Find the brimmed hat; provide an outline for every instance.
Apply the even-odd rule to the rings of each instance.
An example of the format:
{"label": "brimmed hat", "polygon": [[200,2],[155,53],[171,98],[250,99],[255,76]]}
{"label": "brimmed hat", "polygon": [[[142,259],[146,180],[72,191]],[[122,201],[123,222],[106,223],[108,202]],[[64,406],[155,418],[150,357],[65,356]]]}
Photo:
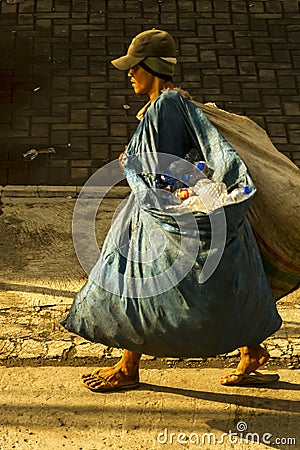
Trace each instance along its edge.
{"label": "brimmed hat", "polygon": [[162,30],[153,29],[151,30],[147,30],[137,35],[132,41],[129,47],[126,55],[112,61],[112,63],[118,70],[128,70],[148,57],[158,57],[164,59],[166,58],[169,63],[176,64],[176,48],[175,43],[171,35],[167,32]]}

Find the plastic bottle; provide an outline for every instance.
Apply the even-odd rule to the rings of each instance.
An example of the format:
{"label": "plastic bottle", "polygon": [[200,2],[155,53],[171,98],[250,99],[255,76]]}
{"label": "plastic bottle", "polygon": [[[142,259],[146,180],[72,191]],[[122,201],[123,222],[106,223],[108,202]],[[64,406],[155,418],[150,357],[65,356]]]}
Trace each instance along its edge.
{"label": "plastic bottle", "polygon": [[204,161],[199,160],[194,163],[195,167],[203,173],[204,175],[209,176],[209,168],[206,162]]}
{"label": "plastic bottle", "polygon": [[181,207],[182,203],[185,203],[175,195],[173,195],[175,194],[170,192],[163,198],[164,208],[167,210],[173,212],[178,212],[178,208]]}
{"label": "plastic bottle", "polygon": [[[186,184],[192,185],[199,181],[199,176],[195,173],[182,172],[182,165],[180,161],[174,161],[161,177],[161,182],[165,185],[165,189],[170,190],[174,187],[178,189]],[[195,167],[205,175],[207,176],[209,174],[209,170],[205,161],[197,161],[193,163]],[[204,180],[206,177],[203,177]]]}
{"label": "plastic bottle", "polygon": [[173,187],[176,183],[176,187],[180,187],[181,186],[185,183],[189,181],[189,174],[182,171],[182,165],[181,161],[174,161],[161,177],[162,182],[167,185]]}
{"label": "plastic bottle", "polygon": [[160,176],[161,180],[161,181],[167,190],[171,190],[172,186],[174,186],[178,180],[175,178],[171,176],[166,173]]}
{"label": "plastic bottle", "polygon": [[192,192],[187,188],[180,188],[182,189],[177,189],[173,194],[181,200],[185,200],[191,196]]}
{"label": "plastic bottle", "polygon": [[188,208],[188,210],[196,212],[208,212],[207,208],[206,207],[203,202],[199,196],[193,195],[195,196],[191,196],[182,202],[178,207],[181,211],[184,208]]}
{"label": "plastic bottle", "polygon": [[245,186],[234,189],[232,192],[227,195],[226,204],[237,203],[242,201],[248,198],[252,191],[250,187],[247,185],[245,185]]}
{"label": "plastic bottle", "polygon": [[168,206],[172,206],[176,207],[180,206],[184,203],[186,199],[189,199],[191,195],[195,195],[195,194],[191,192],[189,188],[179,188],[181,189],[177,189],[174,193],[169,193],[165,198],[165,202]]}
{"label": "plastic bottle", "polygon": [[227,189],[226,185],[222,182],[218,183],[212,181],[206,178],[205,178],[198,181],[195,186],[192,187],[192,189],[195,193],[201,200],[205,206],[208,211],[212,211],[222,206],[223,204],[223,199],[224,195],[227,195]]}
{"label": "plastic bottle", "polygon": [[[199,180],[199,174],[193,172],[191,173],[185,173],[181,175],[181,177],[182,181],[189,184],[189,185],[193,185],[197,183]],[[193,164],[201,173],[205,175],[204,177],[201,177],[201,180],[206,178],[209,174],[209,170],[207,165],[205,161],[199,161],[201,160],[194,162]]]}

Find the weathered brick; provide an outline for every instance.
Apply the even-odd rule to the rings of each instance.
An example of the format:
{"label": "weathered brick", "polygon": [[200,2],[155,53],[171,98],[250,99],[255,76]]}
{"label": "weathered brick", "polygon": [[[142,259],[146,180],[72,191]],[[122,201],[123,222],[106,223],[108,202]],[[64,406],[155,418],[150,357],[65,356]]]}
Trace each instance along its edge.
{"label": "weathered brick", "polygon": [[74,108],[71,112],[71,122],[74,123],[85,123],[87,122],[88,114],[87,110],[75,109]]}
{"label": "weathered brick", "polygon": [[232,82],[228,81],[223,84],[223,92],[226,94],[235,94],[240,92],[240,84],[235,82]]}
{"label": "weathered brick", "polygon": [[70,30],[68,25],[55,25],[55,26],[53,29],[53,36],[56,37],[69,37]]}
{"label": "weathered brick", "polygon": [[[83,168],[91,167],[93,163],[91,159],[79,159],[72,161],[71,165],[72,169],[74,167],[85,167]],[[85,156],[89,156],[88,154]]]}
{"label": "weathered brick", "polygon": [[62,131],[57,131],[52,129],[52,127],[51,126],[50,141],[52,146],[55,146],[55,144],[63,144],[67,145],[67,144],[69,141],[68,133],[66,130]]}
{"label": "weathered brick", "polygon": [[51,105],[51,112],[52,116],[59,116],[68,117],[69,113],[70,105],[66,103],[57,103]]}
{"label": "weathered brick", "polygon": [[[136,99],[129,85],[126,72],[115,70],[109,62],[124,53],[133,36],[144,29],[160,26],[173,34],[178,50],[179,62],[176,69],[175,83],[189,90],[199,100],[216,101],[219,106],[248,115],[267,127],[277,144],[296,160],[299,153],[298,133],[300,118],[298,90],[300,78],[296,70],[300,68],[299,27],[295,15],[299,13],[299,2],[288,0],[281,2],[273,0],[226,2],[222,0],[144,1],[129,0],[125,2],[97,0],[69,2],[24,0],[18,7],[1,2],[0,25],[2,31],[0,40],[1,134],[6,145],[0,150],[2,161],[14,162],[0,173],[7,178],[9,168],[11,181],[18,162],[27,170],[27,163],[22,158],[22,153],[27,149],[52,145],[58,150],[55,159],[44,157],[40,175],[32,164],[22,178],[32,182],[51,181],[70,183],[75,178],[87,178],[101,161],[119,153],[136,128],[135,114],[147,99]],[[70,164],[77,165],[76,160],[84,171],[71,174]],[[48,165],[54,169],[65,169],[56,176],[47,171]],[[5,27],[13,27],[14,33],[4,33]],[[125,110],[122,105],[129,105],[131,109]],[[22,176],[16,175],[15,180],[21,180]]]}
{"label": "weathered brick", "polygon": [[235,42],[237,49],[251,49],[252,47],[252,40],[248,37],[236,37]]}
{"label": "weathered brick", "polygon": [[284,124],[272,123],[268,123],[267,128],[268,126],[268,131],[271,136],[285,136],[286,134],[286,129]]}
{"label": "weathered brick", "polygon": [[240,27],[242,25],[248,26],[249,21],[249,17],[247,14],[241,13],[242,14],[235,13],[237,14],[232,14],[232,23],[235,25]]}
{"label": "weathered brick", "polygon": [[8,169],[5,169],[0,167],[0,185],[6,185],[8,181]]}
{"label": "weathered brick", "polygon": [[201,61],[206,62],[215,62],[217,58],[216,57],[216,53],[214,51],[210,50],[202,50],[204,51],[200,51],[200,57]]}
{"label": "weathered brick", "polygon": [[216,40],[218,43],[221,42],[232,42],[232,38],[233,38],[231,30],[216,30]]}
{"label": "weathered brick", "polygon": [[12,123],[13,128],[17,130],[28,130],[30,126],[30,119],[27,117],[17,116],[13,118]]}
{"label": "weathered brick", "polygon": [[50,165],[51,167],[56,168],[56,167],[59,168],[67,168],[69,165],[69,161],[67,160],[62,160],[52,159]]}
{"label": "weathered brick", "polygon": [[266,69],[264,70],[259,70],[259,77],[261,81],[272,82],[274,82],[275,78],[275,71],[272,69]]}
{"label": "weathered brick", "polygon": [[244,0],[240,0],[237,2],[231,2],[231,7],[233,12],[241,12],[246,13],[247,11],[248,2],[247,2]]}
{"label": "weathered brick", "polygon": [[28,184],[29,177],[28,176],[28,169],[26,168],[22,168],[18,166],[19,167],[8,169],[7,173],[8,173],[7,177],[7,181],[1,184],[5,184],[20,185],[18,184],[24,185]]}
{"label": "weathered brick", "polygon": [[282,6],[285,12],[289,13],[292,12],[299,12],[300,6],[298,1],[294,0],[284,0],[286,1],[282,2]]}
{"label": "weathered brick", "polygon": [[37,184],[42,185],[47,184],[48,178],[48,167],[41,167],[35,168],[31,166],[29,166],[28,174],[28,178],[30,179],[34,179],[36,183]]}
{"label": "weathered brick", "polygon": [[17,20],[17,16],[15,16],[16,10],[16,5],[12,4],[9,4],[2,2],[1,7],[1,13],[5,14],[9,14],[10,16],[11,21],[16,22]]}
{"label": "weathered brick", "polygon": [[218,59],[220,68],[235,68],[236,66],[236,58],[233,56],[220,56]]}
{"label": "weathered brick", "polygon": [[182,44],[181,47],[181,54],[184,55],[193,56],[197,56],[198,54],[198,47],[196,45],[192,44]]}
{"label": "weathered brick", "polygon": [[[48,136],[49,134],[49,125],[47,124],[32,124],[31,129],[31,136],[35,137],[39,137]],[[57,125],[53,125],[54,128]]]}
{"label": "weathered brick", "polygon": [[275,52],[273,57],[275,62],[279,62],[281,63],[285,62],[289,64],[290,64],[291,58],[291,56],[290,51],[286,50],[283,50],[279,49]]}
{"label": "weathered brick", "polygon": [[127,128],[125,124],[117,124],[111,123],[110,126],[110,132],[113,137],[126,136],[127,136]]}
{"label": "weathered brick", "polygon": [[242,89],[242,97],[244,101],[257,101],[257,103],[260,99],[260,93],[258,90],[254,89]]}
{"label": "weathered brick", "polygon": [[298,129],[296,130],[289,130],[288,133],[289,139],[292,144],[300,144],[300,130]]}
{"label": "weathered brick", "polygon": [[205,13],[211,12],[212,8],[212,2],[209,0],[201,0],[201,2],[196,2],[196,10],[200,12]]}
{"label": "weathered brick", "polygon": [[293,63],[295,68],[298,69],[300,68],[300,56],[299,54],[297,55],[298,54],[292,56]]}
{"label": "weathered brick", "polygon": [[43,37],[48,36],[50,39],[51,33],[51,20],[47,19],[37,19],[36,22],[36,30],[40,32],[43,32]]}
{"label": "weathered brick", "polygon": [[284,109],[286,114],[289,115],[300,115],[300,106],[299,102],[294,102],[290,101],[292,102],[285,102],[284,105]]}
{"label": "weathered brick", "polygon": [[67,1],[63,2],[55,1],[52,11],[56,14],[63,11],[68,12],[72,9],[72,3],[70,0],[69,2]]}
{"label": "weathered brick", "polygon": [[[216,76],[209,76],[211,77],[204,76],[203,79],[203,84],[204,88],[219,88],[220,86],[220,78]],[[198,76],[198,73],[197,74]]]}
{"label": "weathered brick", "polygon": [[108,126],[108,121],[107,117],[103,116],[92,116],[91,114],[90,121],[90,125],[91,129],[103,129],[107,130]]}
{"label": "weathered brick", "polygon": [[241,63],[239,64],[239,68],[240,74],[255,75],[256,73],[256,66],[254,63],[248,62],[244,62],[246,63]]}
{"label": "weathered brick", "polygon": [[252,30],[260,31],[264,30],[266,31],[268,30],[267,21],[260,18],[258,17],[260,16],[250,16],[250,26]]}
{"label": "weathered brick", "polygon": [[89,172],[88,169],[84,168],[72,168],[71,171],[71,181],[75,184],[82,184],[86,182],[89,176]]}

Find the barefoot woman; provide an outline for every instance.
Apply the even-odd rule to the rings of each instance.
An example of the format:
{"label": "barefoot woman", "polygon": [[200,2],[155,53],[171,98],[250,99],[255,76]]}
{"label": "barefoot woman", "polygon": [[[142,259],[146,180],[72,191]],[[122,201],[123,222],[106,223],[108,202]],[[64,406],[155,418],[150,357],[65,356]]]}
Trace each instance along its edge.
{"label": "barefoot woman", "polygon": [[[67,329],[95,342],[100,342],[110,346],[125,348],[122,358],[115,366],[96,370],[81,377],[82,383],[91,390],[100,392],[136,388],[139,383],[139,364],[142,352],[160,356],[213,356],[240,347],[241,359],[236,371],[220,380],[223,385],[239,385],[274,381],[278,377],[265,379],[258,374],[252,374],[269,359],[269,355],[260,343],[278,329],[281,324],[251,229],[245,216],[246,208],[238,220],[238,226],[231,227],[229,213],[227,224],[229,239],[219,266],[209,280],[199,283],[199,270],[201,258],[196,261],[187,277],[167,292],[142,298],[131,297],[125,293],[111,293],[95,280],[101,271],[103,278],[110,278],[114,264],[123,274],[130,269],[131,273],[136,270],[112,248],[112,241],[108,235],[101,255],[85,287],[78,293],[67,318],[61,322]],[[169,33],[159,30],[147,30],[134,37],[126,55],[112,62],[117,69],[127,70],[130,82],[136,95],[146,94],[150,100],[137,116],[142,121],[125,151],[128,158],[149,157],[160,152],[182,158],[195,147],[213,168],[213,176],[217,178],[222,171],[222,181],[237,179],[249,179],[246,167],[236,153],[205,117],[202,111],[173,88],[172,77],[176,61],[175,43]],[[159,263],[159,268],[167,266],[170,262],[176,231],[166,232],[171,223],[161,213],[159,217],[144,204],[142,210],[137,211],[131,226],[129,248],[137,247],[146,239],[145,235],[159,223],[168,237],[168,246]],[[135,190],[138,183],[151,190],[151,180],[138,176],[132,177],[132,171],[127,171],[129,184]],[[158,268],[149,268],[147,264],[139,264],[139,271],[146,278]],[[204,219],[195,214],[200,231]],[[216,148],[221,152],[223,160],[216,154]]]}

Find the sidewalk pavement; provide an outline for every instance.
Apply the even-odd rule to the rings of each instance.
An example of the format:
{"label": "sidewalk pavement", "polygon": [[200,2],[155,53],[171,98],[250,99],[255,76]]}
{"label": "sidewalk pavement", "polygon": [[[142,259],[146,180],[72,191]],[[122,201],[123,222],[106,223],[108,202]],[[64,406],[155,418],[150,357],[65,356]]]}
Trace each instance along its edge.
{"label": "sidewalk pavement", "polygon": [[[290,441],[290,448],[284,439],[295,438],[299,425],[299,371],[293,369],[299,368],[300,340],[298,336],[300,318],[299,291],[289,295],[277,304],[284,321],[283,327],[265,342],[272,357],[264,370],[277,371],[282,380],[267,388],[230,388],[219,385],[219,378],[237,364],[238,358],[237,352],[215,358],[180,360],[172,358],[160,359],[144,356],[141,373],[142,386],[136,391],[108,394],[93,394],[80,385],[77,377],[88,367],[112,365],[122,352],[99,344],[93,344],[67,332],[59,325],[59,321],[71,304],[75,294],[85,282],[86,275],[78,262],[72,243],[72,217],[76,195],[60,187],[60,196],[49,196],[50,186],[43,191],[49,193],[42,196],[40,188],[36,188],[39,197],[20,187],[18,197],[15,188],[6,187],[2,193],[2,213],[0,220],[2,267],[0,310],[1,333],[0,342],[1,424],[0,449],[72,449],[95,450],[109,448],[118,449],[185,448],[232,449],[234,444],[228,440],[220,443],[222,433],[236,432],[238,422],[245,422],[249,432],[258,434],[271,433],[273,441],[247,444],[245,436],[234,447],[239,449],[300,448],[299,435],[297,445]],[[111,222],[113,212],[126,195],[126,188],[120,187],[113,190],[101,203],[96,219],[96,234],[100,249]],[[216,443],[196,444],[204,432],[215,433]],[[190,440],[189,444],[180,443],[179,433],[185,433]],[[275,443],[275,438],[281,439],[281,443]],[[160,443],[156,437],[161,432]]]}
{"label": "sidewalk pavement", "polygon": [[1,402],[0,417],[1,423],[0,450],[44,450],[88,450],[121,449],[126,450],[175,449],[227,450],[300,449],[299,422],[299,376],[295,371],[280,369],[281,380],[266,388],[226,387],[219,384],[221,371],[217,369],[157,369],[141,370],[141,385],[137,390],[103,394],[91,393],[77,381],[83,367],[41,367],[1,368],[0,369],[1,389]]}

